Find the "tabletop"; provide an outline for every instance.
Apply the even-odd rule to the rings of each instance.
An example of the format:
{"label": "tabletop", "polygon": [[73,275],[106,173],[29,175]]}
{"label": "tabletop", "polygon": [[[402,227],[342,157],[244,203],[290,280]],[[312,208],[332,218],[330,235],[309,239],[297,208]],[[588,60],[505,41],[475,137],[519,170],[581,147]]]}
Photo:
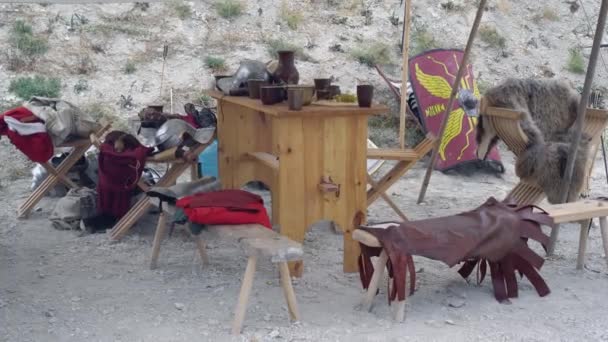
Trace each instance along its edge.
{"label": "tabletop", "polygon": [[226,101],[274,116],[281,117],[321,116],[350,116],[371,115],[388,114],[390,109],[384,105],[379,105],[375,104],[367,108],[349,104],[341,105],[322,105],[313,103],[310,105],[302,107],[302,110],[297,111],[289,110],[286,102],[270,105],[263,105],[259,99],[252,99],[246,96],[228,96],[219,91],[212,90],[205,92],[210,96],[218,100]]}

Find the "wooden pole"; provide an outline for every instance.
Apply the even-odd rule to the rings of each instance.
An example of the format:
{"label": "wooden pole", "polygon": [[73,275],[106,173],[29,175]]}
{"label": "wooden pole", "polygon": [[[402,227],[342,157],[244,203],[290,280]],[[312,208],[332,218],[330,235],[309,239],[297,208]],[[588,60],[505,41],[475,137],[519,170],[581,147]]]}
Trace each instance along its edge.
{"label": "wooden pole", "polygon": [[399,140],[401,149],[405,149],[405,128],[406,122],[407,100],[407,88],[409,65],[409,53],[411,16],[411,0],[404,0],[404,20],[403,39],[402,43],[403,47],[402,56],[402,79],[400,107],[399,128]]}
{"label": "wooden pole", "polygon": [[[562,203],[567,202],[568,197],[571,186],[572,175],[584,124],[586,112],[598,58],[602,42],[608,9],[608,0],[602,0],[592,48],[580,102],[579,102],[577,118],[574,125],[575,133],[575,138],[569,148],[568,160],[566,166],[562,191],[560,201]],[[553,254],[558,234],[558,229],[553,229],[551,235],[547,252],[548,256]]]}
{"label": "wooden pole", "polygon": [[475,20],[468,38],[468,40],[462,60],[457,74],[452,87],[452,91],[440,129],[438,138],[433,149],[431,157],[417,202],[419,204],[423,201],[428,187],[439,149],[447,124],[454,100],[457,94],[464,71],[467,69],[467,65],[470,53],[486,4],[487,0],[481,0],[476,15]]}
{"label": "wooden pole", "polygon": [[159,96],[162,97],[162,93],[164,77],[164,73],[166,60],[168,53],[168,45],[166,44],[164,44],[163,49],[163,61],[161,74],[161,78],[160,87]]}

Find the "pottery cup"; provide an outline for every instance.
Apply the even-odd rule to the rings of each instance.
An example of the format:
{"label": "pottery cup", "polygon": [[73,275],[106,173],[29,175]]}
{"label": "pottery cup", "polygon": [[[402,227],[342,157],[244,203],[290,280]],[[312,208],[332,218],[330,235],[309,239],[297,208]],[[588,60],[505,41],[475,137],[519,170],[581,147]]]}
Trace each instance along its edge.
{"label": "pottery cup", "polygon": [[304,94],[304,89],[300,88],[297,88],[293,87],[295,88],[290,88],[287,90],[288,94],[288,106],[290,110],[301,110],[303,106]]}
{"label": "pottery cup", "polygon": [[312,102],[313,97],[315,94],[315,87],[311,85],[289,85],[287,86],[288,94],[288,99],[289,97],[289,90],[292,89],[301,89],[303,92],[303,105],[306,106],[311,104]]}
{"label": "pottery cup", "polygon": [[360,107],[371,107],[373,96],[373,91],[374,89],[372,85],[358,85],[357,88],[357,98],[359,106]]}
{"label": "pottery cup", "polygon": [[263,86],[267,86],[268,84],[269,83],[265,80],[261,79],[252,79],[248,80],[248,87],[249,97],[253,99],[259,99],[260,97],[260,87]]}
{"label": "pottery cup", "polygon": [[260,98],[263,104],[270,105],[282,102],[284,100],[284,96],[285,89],[281,86],[260,86]]}

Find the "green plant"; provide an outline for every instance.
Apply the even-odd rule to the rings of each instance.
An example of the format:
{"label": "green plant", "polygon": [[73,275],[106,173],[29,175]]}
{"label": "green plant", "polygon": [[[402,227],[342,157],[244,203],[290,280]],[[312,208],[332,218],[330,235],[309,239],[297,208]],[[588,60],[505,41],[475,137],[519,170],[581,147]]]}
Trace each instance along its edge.
{"label": "green plant", "polygon": [[491,47],[496,48],[501,48],[501,49],[506,47],[506,39],[497,32],[496,28],[488,25],[485,25],[479,28],[479,35],[481,40],[486,43]]}
{"label": "green plant", "polygon": [[207,56],[204,61],[207,68],[211,69],[214,71],[221,71],[225,69],[225,61],[223,58],[219,57],[211,56]]}
{"label": "green plant", "polygon": [[124,73],[127,74],[131,74],[135,73],[137,69],[134,61],[129,59],[126,63],[124,69]]}
{"label": "green plant", "polygon": [[31,57],[45,54],[48,50],[48,43],[46,38],[35,36],[33,32],[32,27],[21,20],[17,20],[14,24],[10,33],[9,40],[12,46],[19,50],[25,56]]}
{"label": "green plant", "polygon": [[412,46],[410,51],[410,55],[416,55],[422,52],[438,48],[440,45],[431,32],[424,28],[418,28],[413,31],[411,39],[412,43]]}
{"label": "green plant", "polygon": [[180,19],[184,20],[192,16],[192,10],[190,6],[182,0],[174,0],[171,2],[171,6],[173,10]]}
{"label": "green plant", "polygon": [[351,52],[351,56],[361,63],[367,65],[371,67],[377,64],[392,64],[392,55],[391,50],[389,46],[383,43],[378,42],[372,43],[367,42],[352,50]]}
{"label": "green plant", "polygon": [[205,94],[202,94],[198,97],[197,102],[200,104],[206,107],[210,107],[213,99],[209,95]]}
{"label": "green plant", "polygon": [[581,74],[585,73],[585,62],[582,54],[579,48],[570,48],[569,51],[569,55],[566,67],[567,70],[574,73]]}
{"label": "green plant", "polygon": [[294,51],[296,58],[300,59],[300,60],[313,62],[314,61],[312,57],[304,52],[302,48],[294,44],[288,42],[282,39],[266,39],[265,42],[267,46],[267,51],[271,58],[277,58],[277,52],[285,50]]}
{"label": "green plant", "polygon": [[293,30],[297,30],[298,27],[302,21],[303,17],[299,11],[295,10],[291,10],[288,6],[286,1],[282,1],[281,5],[280,14],[280,18],[287,23],[288,27]]}
{"label": "green plant", "polygon": [[12,80],[9,85],[9,91],[13,93],[21,99],[28,100],[33,96],[54,97],[52,98],[60,97],[61,81],[57,78],[46,78],[39,75],[32,77],[22,77]]}
{"label": "green plant", "polygon": [[460,11],[464,11],[465,9],[465,7],[461,4],[455,3],[454,1],[450,0],[446,1],[448,2],[442,3],[441,2],[441,7],[445,10],[449,12],[450,11],[455,11],[453,12]]}
{"label": "green plant", "polygon": [[218,14],[222,17],[227,19],[231,19],[240,16],[244,10],[244,6],[242,2],[238,0],[220,0],[215,3],[215,7]]}
{"label": "green plant", "polygon": [[88,90],[89,88],[88,82],[84,79],[80,79],[74,86],[74,93],[79,94],[84,92]]}

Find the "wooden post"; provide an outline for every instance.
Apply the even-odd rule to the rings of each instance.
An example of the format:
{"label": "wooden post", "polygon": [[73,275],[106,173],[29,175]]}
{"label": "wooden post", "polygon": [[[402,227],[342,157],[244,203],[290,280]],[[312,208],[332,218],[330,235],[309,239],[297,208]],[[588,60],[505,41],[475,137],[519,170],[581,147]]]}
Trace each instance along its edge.
{"label": "wooden post", "polygon": [[606,261],[608,266],[608,225],[606,217],[600,217],[599,222],[600,220],[600,229],[605,256]]}
{"label": "wooden post", "polygon": [[411,0],[404,0],[404,18],[402,64],[402,78],[400,107],[399,130],[399,140],[401,149],[405,149],[405,129],[407,105],[407,88],[409,65],[409,47],[410,37],[411,15]]}
{"label": "wooden post", "polygon": [[[578,109],[578,114],[575,123],[575,136],[573,142],[570,146],[568,156],[563,182],[562,194],[560,200],[561,204],[567,202],[568,196],[570,190],[573,171],[579,144],[581,137],[586,114],[587,105],[588,103],[598,58],[600,50],[600,46],[602,42],[608,9],[608,0],[602,0],[591,53],[582,94]],[[546,255],[552,255],[554,251],[557,240],[559,229],[552,229],[550,240]]]}
{"label": "wooden post", "polygon": [[484,10],[487,0],[481,0],[477,11],[474,23],[471,30],[462,60],[457,74],[452,87],[452,91],[440,129],[437,141],[432,153],[432,155],[428,166],[426,172],[422,187],[417,202],[419,205],[424,199],[426,192],[437,157],[439,149],[447,124],[454,100],[457,94],[464,71],[467,69],[467,65],[470,53]]}

